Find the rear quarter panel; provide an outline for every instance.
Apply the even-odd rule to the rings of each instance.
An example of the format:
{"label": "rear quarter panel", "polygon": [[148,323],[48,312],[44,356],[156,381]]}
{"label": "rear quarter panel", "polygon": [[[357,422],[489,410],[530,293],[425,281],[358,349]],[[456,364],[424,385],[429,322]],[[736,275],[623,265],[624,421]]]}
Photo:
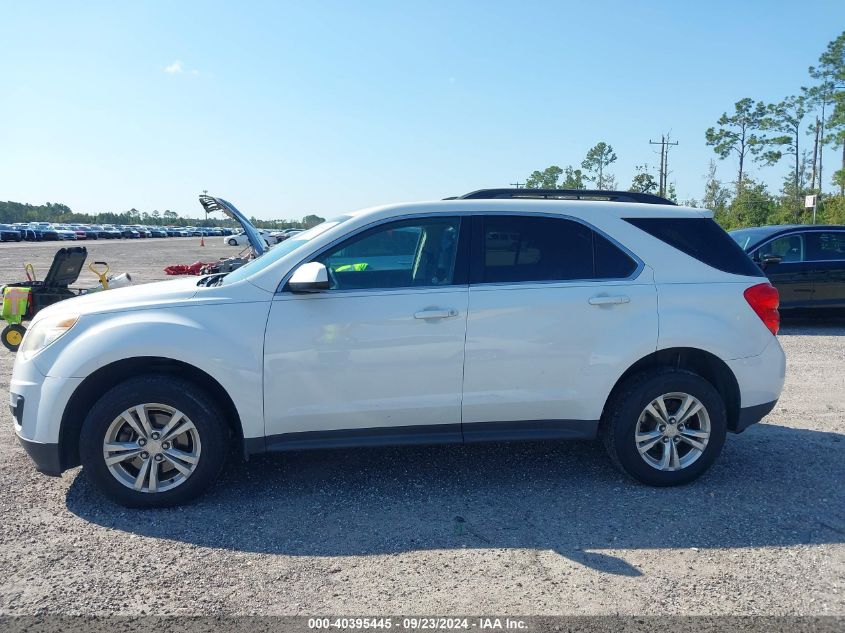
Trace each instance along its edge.
{"label": "rear quarter panel", "polygon": [[692,347],[711,352],[724,361],[760,355],[772,341],[773,336],[746,301],[742,292],[749,287],[767,281],[763,278],[741,278],[737,281],[697,283],[665,283],[657,285],[659,324],[658,349],[678,347]]}

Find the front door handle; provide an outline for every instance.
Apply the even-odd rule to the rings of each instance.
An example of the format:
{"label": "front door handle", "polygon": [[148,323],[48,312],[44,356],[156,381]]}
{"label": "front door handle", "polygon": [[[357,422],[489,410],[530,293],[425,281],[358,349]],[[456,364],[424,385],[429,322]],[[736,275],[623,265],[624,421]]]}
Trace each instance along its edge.
{"label": "front door handle", "polygon": [[588,298],[588,303],[591,305],[612,305],[625,304],[630,302],[630,297],[623,295],[616,295],[612,296],[596,296]]}
{"label": "front door handle", "polygon": [[440,319],[454,317],[458,315],[458,311],[453,309],[427,309],[414,313],[414,318],[417,319],[429,320],[434,319]]}

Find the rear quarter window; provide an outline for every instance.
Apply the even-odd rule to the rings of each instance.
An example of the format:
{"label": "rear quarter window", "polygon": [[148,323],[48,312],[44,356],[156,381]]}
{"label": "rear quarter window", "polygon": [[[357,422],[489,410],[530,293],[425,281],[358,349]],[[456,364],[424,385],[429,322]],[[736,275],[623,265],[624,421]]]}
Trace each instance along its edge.
{"label": "rear quarter window", "polygon": [[740,246],[711,218],[626,218],[627,222],[703,263],[724,272],[745,276],[764,277],[763,273]]}

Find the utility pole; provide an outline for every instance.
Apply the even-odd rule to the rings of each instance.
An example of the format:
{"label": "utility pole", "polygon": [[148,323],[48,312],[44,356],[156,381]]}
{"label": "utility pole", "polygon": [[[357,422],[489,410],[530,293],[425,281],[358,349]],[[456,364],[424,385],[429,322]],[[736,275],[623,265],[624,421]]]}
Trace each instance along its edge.
{"label": "utility pole", "polygon": [[659,184],[659,195],[664,198],[667,192],[668,172],[668,159],[669,147],[679,145],[679,142],[671,142],[669,134],[661,135],[661,141],[653,141],[649,140],[649,144],[661,146],[660,157]]}
{"label": "utility pole", "polygon": [[[660,153],[659,180],[659,194],[661,197],[664,196],[664,188],[663,169],[665,149],[665,140],[662,135],[660,145],[661,146]],[[649,140],[649,144],[658,144],[650,140]]]}
{"label": "utility pole", "polygon": [[818,117],[816,117],[815,128],[815,133],[813,155],[812,166],[811,185],[810,189],[815,191],[816,187],[818,151],[820,132],[820,121]]}
{"label": "utility pole", "polygon": [[521,183],[517,181],[516,183],[510,183],[510,185],[515,187],[517,189],[522,189],[525,183]]}

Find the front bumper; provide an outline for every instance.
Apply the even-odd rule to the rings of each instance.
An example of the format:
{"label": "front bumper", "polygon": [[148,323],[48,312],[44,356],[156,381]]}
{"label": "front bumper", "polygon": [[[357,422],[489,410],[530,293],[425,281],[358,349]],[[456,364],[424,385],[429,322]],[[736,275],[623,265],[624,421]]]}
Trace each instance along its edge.
{"label": "front bumper", "polygon": [[60,448],[58,443],[45,444],[24,439],[18,435],[18,440],[26,451],[34,463],[37,470],[44,474],[59,477],[62,473]]}
{"label": "front bumper", "polygon": [[60,476],[62,471],[61,464],[61,455],[58,443],[42,443],[26,439],[20,436],[26,403],[26,399],[22,395],[11,392],[10,397],[10,408],[15,427],[16,435],[19,441],[35,464],[38,471],[51,476]]}
{"label": "front bumper", "polygon": [[82,378],[64,378],[46,377],[38,369],[32,360],[26,361],[19,357],[16,361],[10,385],[9,403],[12,414],[14,431],[19,441],[34,462],[40,472],[50,475],[60,475],[62,470],[60,443],[60,430],[63,414],[72,395],[82,381]]}

